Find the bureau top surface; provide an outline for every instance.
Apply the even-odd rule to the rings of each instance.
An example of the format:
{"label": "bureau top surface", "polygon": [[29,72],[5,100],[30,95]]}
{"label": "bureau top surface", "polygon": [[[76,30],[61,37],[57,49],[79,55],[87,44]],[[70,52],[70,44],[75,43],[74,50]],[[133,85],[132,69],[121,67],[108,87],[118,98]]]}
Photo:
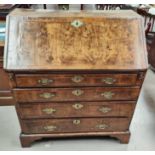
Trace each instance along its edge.
{"label": "bureau top surface", "polygon": [[144,30],[143,27],[143,21],[141,17],[132,11],[66,11],[49,11],[37,10],[17,9],[7,16],[6,38],[5,51],[4,68],[9,71],[38,70],[142,70],[147,68],[147,60]]}

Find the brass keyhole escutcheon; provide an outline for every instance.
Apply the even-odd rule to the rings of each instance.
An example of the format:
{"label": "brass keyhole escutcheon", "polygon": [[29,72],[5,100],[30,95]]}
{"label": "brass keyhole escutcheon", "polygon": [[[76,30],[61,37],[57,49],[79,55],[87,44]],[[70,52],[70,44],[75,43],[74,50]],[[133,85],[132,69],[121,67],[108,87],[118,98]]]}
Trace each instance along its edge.
{"label": "brass keyhole escutcheon", "polygon": [[84,108],[83,107],[83,105],[78,103],[74,104],[73,103],[72,107],[77,110]]}
{"label": "brass keyhole escutcheon", "polygon": [[101,93],[101,96],[105,97],[104,98],[109,100],[113,98],[112,97],[116,94],[110,91],[107,92]]}
{"label": "brass keyhole escutcheon", "polygon": [[75,21],[71,22],[71,24],[73,27],[78,28],[82,26],[83,24],[83,22],[79,20],[73,20]]}
{"label": "brass keyhole escutcheon", "polygon": [[71,80],[76,83],[78,83],[82,81],[83,79],[84,81],[84,77],[80,75],[75,75]]}
{"label": "brass keyhole escutcheon", "polygon": [[73,124],[77,125],[81,123],[81,121],[76,119],[77,120],[73,120]]}
{"label": "brass keyhole escutcheon", "polygon": [[73,90],[72,93],[73,95],[77,96],[81,96],[84,92],[84,91],[80,89],[75,89],[77,90]]}

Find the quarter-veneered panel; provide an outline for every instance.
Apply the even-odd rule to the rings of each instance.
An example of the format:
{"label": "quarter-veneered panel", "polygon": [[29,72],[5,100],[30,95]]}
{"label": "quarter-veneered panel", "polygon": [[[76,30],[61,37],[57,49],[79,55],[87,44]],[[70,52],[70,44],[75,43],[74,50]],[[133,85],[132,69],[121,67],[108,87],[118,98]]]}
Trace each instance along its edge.
{"label": "quarter-veneered panel", "polygon": [[132,12],[132,15],[122,15],[124,11],[117,12],[115,18],[111,12],[94,12],[90,14],[86,12],[70,12],[68,17],[65,12],[56,14],[51,12],[41,12],[38,16],[34,16],[35,12],[31,13],[28,10],[24,15],[14,14],[8,16],[7,23],[7,42],[5,53],[6,57],[5,66],[6,70],[46,70],[55,69],[59,70],[86,69],[105,69],[103,70],[118,69],[122,70],[147,69],[146,53],[145,55],[146,49],[143,39],[142,18]]}

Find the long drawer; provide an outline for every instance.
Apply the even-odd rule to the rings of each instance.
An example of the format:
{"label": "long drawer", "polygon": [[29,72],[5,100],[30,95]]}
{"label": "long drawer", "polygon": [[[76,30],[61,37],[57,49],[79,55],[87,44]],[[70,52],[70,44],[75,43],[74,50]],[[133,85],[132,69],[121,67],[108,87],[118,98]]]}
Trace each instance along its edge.
{"label": "long drawer", "polygon": [[78,119],[42,119],[26,120],[22,120],[22,132],[28,134],[32,134],[32,133],[36,134],[43,133],[56,133],[75,132],[82,132],[105,131],[116,131],[114,132],[121,131],[126,131],[128,128],[130,121],[130,119],[126,118],[84,118],[80,119],[76,118]]}
{"label": "long drawer", "polygon": [[77,86],[131,86],[136,85],[137,78],[137,74],[16,74],[16,81],[17,87],[58,87]]}
{"label": "long drawer", "polygon": [[91,87],[87,88],[84,87],[80,88],[55,88],[33,89],[14,89],[14,94],[18,102],[40,102],[59,101],[97,101],[124,100],[137,100],[137,96],[138,98],[140,88],[138,87],[95,87]]}
{"label": "long drawer", "polygon": [[135,106],[135,102],[129,102],[122,101],[124,102],[77,102],[67,103],[69,102],[61,103],[45,103],[23,104],[19,104],[18,106],[18,110],[19,114],[22,119],[41,118],[52,118],[75,117],[109,117],[107,116],[116,117],[128,117],[132,116]]}

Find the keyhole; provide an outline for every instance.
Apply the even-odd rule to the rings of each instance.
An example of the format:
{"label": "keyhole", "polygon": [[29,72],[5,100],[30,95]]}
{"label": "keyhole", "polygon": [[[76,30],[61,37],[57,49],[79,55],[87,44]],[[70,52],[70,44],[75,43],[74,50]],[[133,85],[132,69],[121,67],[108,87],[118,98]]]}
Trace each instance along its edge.
{"label": "keyhole", "polygon": [[78,110],[81,106],[77,104],[76,107]]}
{"label": "keyhole", "polygon": [[77,94],[78,96],[82,94],[83,93],[79,90],[77,90]]}
{"label": "keyhole", "polygon": [[76,26],[78,26],[78,22],[76,22]]}

